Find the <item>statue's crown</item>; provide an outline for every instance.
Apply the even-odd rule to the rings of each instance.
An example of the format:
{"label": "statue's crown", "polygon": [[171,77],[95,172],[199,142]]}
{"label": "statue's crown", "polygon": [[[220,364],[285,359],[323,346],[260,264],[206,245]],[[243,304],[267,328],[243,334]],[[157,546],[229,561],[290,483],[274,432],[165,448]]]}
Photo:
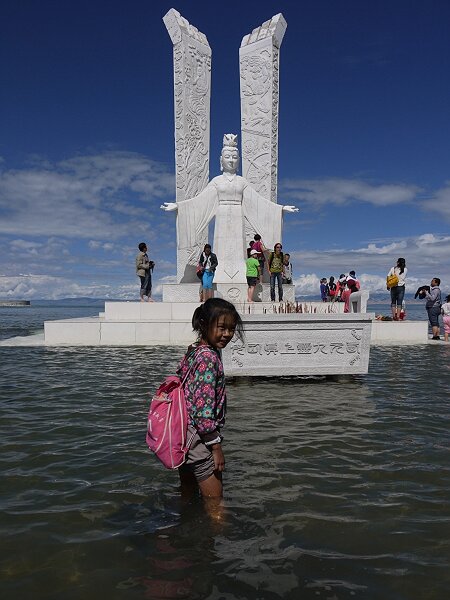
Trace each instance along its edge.
{"label": "statue's crown", "polygon": [[237,148],[238,143],[237,142],[237,134],[224,134],[223,139],[223,145],[224,149],[226,147]]}

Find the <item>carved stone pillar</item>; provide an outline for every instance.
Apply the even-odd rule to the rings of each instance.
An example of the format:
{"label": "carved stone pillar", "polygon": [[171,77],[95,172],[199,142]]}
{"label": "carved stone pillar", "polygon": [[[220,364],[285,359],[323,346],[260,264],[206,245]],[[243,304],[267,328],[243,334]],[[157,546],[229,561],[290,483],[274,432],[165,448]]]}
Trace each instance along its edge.
{"label": "carved stone pillar", "polygon": [[[204,189],[209,179],[210,100],[211,80],[211,50],[205,35],[200,32],[175,10],[171,8],[163,19],[173,44],[174,80],[175,138],[176,188],[176,201],[192,198]],[[208,232],[206,228],[198,247],[177,250],[177,283],[198,281],[195,268],[201,251],[208,240]]]}
{"label": "carved stone pillar", "polygon": [[244,37],[239,51],[240,67],[242,166],[242,174],[261,195],[276,203],[277,199],[278,130],[279,98],[279,51],[287,26],[284,17],[279,13]]}

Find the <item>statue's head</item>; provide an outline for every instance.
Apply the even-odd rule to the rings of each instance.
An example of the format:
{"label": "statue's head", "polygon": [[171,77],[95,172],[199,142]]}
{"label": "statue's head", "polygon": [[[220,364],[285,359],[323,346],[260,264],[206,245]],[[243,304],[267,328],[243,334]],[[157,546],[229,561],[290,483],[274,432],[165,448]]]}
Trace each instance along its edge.
{"label": "statue's head", "polygon": [[223,146],[220,159],[220,165],[221,171],[232,173],[236,173],[237,169],[238,169],[240,157],[239,156],[239,151],[237,145],[237,135],[233,134],[225,134],[223,138]]}

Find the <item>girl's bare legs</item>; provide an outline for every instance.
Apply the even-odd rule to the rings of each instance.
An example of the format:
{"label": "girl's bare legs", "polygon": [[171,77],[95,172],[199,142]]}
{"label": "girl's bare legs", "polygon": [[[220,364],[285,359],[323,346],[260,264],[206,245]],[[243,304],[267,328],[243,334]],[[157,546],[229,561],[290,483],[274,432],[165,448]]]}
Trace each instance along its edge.
{"label": "girl's bare legs", "polygon": [[223,495],[222,472],[215,471],[213,475],[198,484],[201,492],[206,511],[212,522],[219,524],[223,523],[224,519]]}
{"label": "girl's bare legs", "polygon": [[253,286],[248,288],[248,302],[251,303],[253,302],[253,294],[255,287],[256,286]]}
{"label": "girl's bare legs", "polygon": [[198,483],[203,499],[214,498],[222,498],[223,494],[222,473],[215,471],[210,477],[205,480]]}

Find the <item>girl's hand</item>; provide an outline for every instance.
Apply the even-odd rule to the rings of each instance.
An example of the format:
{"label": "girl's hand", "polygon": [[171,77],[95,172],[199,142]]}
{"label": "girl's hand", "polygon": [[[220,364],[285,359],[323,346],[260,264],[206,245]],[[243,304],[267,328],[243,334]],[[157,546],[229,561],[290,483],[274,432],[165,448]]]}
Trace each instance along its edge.
{"label": "girl's hand", "polygon": [[221,472],[223,472],[225,468],[225,460],[221,445],[222,444],[218,443],[212,446],[212,451],[214,463],[215,470]]}

